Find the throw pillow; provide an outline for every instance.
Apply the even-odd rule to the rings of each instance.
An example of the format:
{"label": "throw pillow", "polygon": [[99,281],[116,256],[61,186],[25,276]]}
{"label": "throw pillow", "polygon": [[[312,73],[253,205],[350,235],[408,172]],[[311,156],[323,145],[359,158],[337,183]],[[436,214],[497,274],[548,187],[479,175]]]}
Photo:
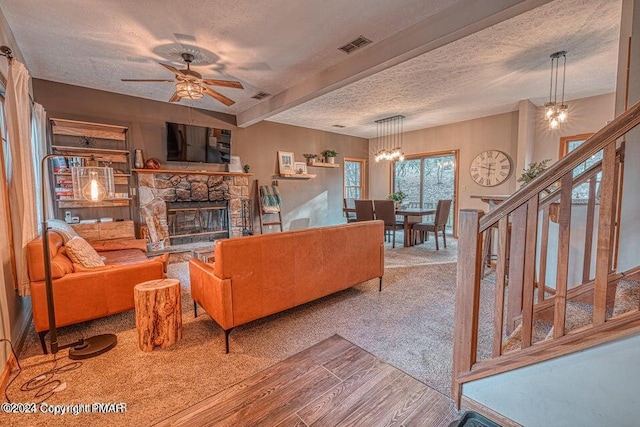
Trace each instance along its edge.
{"label": "throw pillow", "polygon": [[78,236],[75,236],[65,244],[66,253],[73,263],[82,265],[84,267],[96,267],[105,266],[105,263],[95,249],[84,239]]}
{"label": "throw pillow", "polygon": [[70,241],[74,237],[80,237],[77,233],[70,225],[65,222],[61,220],[51,219],[47,221],[48,226],[54,231],[61,235],[65,244]]}

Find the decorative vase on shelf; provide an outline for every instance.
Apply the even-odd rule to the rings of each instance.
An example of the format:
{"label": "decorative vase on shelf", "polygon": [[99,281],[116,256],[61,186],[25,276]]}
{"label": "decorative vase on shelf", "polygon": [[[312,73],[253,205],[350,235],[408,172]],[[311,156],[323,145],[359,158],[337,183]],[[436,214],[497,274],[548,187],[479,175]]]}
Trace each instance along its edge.
{"label": "decorative vase on shelf", "polygon": [[145,164],[144,158],[143,157],[142,150],[138,149],[135,150],[134,159],[134,167],[138,169],[144,168]]}
{"label": "decorative vase on shelf", "polygon": [[335,163],[335,157],[326,157],[325,159],[326,163],[333,164]]}

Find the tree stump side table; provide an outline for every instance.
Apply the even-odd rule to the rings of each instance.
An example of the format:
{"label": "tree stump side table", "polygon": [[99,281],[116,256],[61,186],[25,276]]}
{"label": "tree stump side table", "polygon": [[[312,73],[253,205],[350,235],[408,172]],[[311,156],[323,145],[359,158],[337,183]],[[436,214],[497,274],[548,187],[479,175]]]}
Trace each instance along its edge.
{"label": "tree stump side table", "polygon": [[139,346],[142,351],[151,352],[156,345],[164,348],[169,347],[181,338],[182,334],[181,300],[180,283],[177,279],[160,279],[140,283],[134,287],[134,295],[136,318],[136,324]]}

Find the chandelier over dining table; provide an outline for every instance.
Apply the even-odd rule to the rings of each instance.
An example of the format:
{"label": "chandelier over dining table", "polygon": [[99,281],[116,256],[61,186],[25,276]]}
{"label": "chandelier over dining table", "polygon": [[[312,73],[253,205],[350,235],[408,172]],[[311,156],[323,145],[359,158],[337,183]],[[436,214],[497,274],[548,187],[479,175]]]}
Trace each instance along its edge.
{"label": "chandelier over dining table", "polygon": [[402,149],[403,129],[403,124],[405,116],[398,115],[376,120],[377,128],[377,149],[374,155],[375,162],[384,161],[404,161],[404,153]]}

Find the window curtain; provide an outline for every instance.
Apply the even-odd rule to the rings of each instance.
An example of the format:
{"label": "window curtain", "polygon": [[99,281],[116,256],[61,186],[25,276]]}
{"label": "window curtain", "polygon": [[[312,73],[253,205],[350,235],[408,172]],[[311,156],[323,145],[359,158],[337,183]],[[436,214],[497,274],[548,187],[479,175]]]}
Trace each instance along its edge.
{"label": "window curtain", "polygon": [[29,295],[29,284],[26,259],[26,245],[38,235],[37,208],[36,202],[38,190],[34,171],[36,167],[32,147],[30,131],[31,127],[31,108],[29,94],[29,73],[24,65],[13,57],[10,61],[7,81],[5,107],[7,130],[10,148],[10,157],[11,171],[7,171],[8,175],[9,192],[15,255],[18,292],[22,296]]}
{"label": "window curtain", "polygon": [[[54,218],[54,208],[50,183],[48,178],[41,176],[41,160],[47,153],[47,118],[45,108],[40,104],[34,103],[32,108],[31,131],[31,138],[35,181],[37,189],[41,189],[41,184],[46,187],[45,193],[47,210],[46,213],[46,219]],[[36,195],[36,206],[37,224],[40,225],[42,221],[42,201],[40,195],[40,190]],[[39,226],[38,233],[42,231]]]}

